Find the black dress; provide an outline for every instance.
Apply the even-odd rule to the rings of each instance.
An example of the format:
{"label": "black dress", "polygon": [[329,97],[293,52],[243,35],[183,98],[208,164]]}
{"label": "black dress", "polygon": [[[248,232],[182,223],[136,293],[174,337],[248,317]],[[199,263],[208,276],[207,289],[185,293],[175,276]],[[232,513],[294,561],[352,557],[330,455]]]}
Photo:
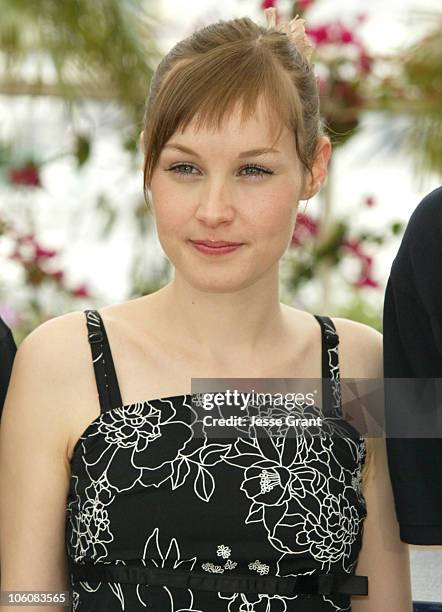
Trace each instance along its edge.
{"label": "black dress", "polygon": [[106,332],[98,310],[86,310],[86,320],[102,413],[89,424],[74,447],[66,517],[66,543],[73,599],[71,609],[77,612],[151,611],[156,612],[276,612],[289,611],[318,612],[351,610],[351,594],[366,595],[368,578],[355,575],[367,510],[360,480],[367,450],[363,438],[342,418],[337,344],[339,340],[331,318],[314,314],[322,330],[322,376],[330,381],[323,417],[329,417],[328,434],[309,436],[274,436],[263,428],[257,436],[210,439],[195,413],[192,395],[172,396],[123,405]]}
{"label": "black dress", "polygon": [[9,385],[10,378],[14,359],[15,359],[16,349],[15,341],[11,331],[4,321],[0,318],[0,419],[1,417],[4,403]]}

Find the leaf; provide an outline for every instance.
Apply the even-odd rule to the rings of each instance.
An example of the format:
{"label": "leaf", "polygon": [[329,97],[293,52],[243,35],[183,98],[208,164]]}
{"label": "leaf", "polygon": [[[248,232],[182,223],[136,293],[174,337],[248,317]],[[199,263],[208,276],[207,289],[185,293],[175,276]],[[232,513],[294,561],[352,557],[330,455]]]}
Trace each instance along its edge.
{"label": "leaf", "polygon": [[255,444],[249,441],[242,438],[238,438],[234,446],[238,454],[255,454],[259,457],[261,457],[259,450]]}
{"label": "leaf", "polygon": [[178,463],[174,463],[173,466],[174,470],[171,478],[172,484],[172,489],[176,489],[184,483],[190,471],[190,467],[186,459],[182,458]]}
{"label": "leaf", "polygon": [[202,449],[200,455],[201,459],[201,463],[206,466],[210,466],[222,461],[225,456],[230,450],[232,445],[228,444],[210,444]]}
{"label": "leaf", "polygon": [[246,524],[253,522],[262,522],[264,518],[264,505],[260,504],[253,503],[250,508],[248,515],[245,521]]}
{"label": "leaf", "polygon": [[77,135],[76,146],[75,151],[75,155],[77,159],[78,167],[82,167],[89,158],[90,154],[90,140],[86,137],[81,135]]}
{"label": "leaf", "polygon": [[230,455],[224,458],[225,462],[236,467],[244,468],[248,468],[254,465],[258,462],[264,459],[262,455],[258,453],[252,454],[248,453],[246,454],[242,454]]}
{"label": "leaf", "polygon": [[199,498],[206,502],[209,501],[212,495],[215,488],[215,482],[212,476],[208,470],[201,466],[198,467],[198,473],[194,485],[194,489]]}

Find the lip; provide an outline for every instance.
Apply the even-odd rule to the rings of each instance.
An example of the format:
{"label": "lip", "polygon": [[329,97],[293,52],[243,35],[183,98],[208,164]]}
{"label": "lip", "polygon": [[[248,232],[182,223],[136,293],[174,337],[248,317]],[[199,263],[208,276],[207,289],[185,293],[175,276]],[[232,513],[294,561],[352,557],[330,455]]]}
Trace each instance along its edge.
{"label": "lip", "polygon": [[190,242],[194,248],[203,253],[210,255],[220,255],[229,253],[238,250],[242,245],[242,243],[231,243],[223,241],[212,242],[210,241],[196,241],[190,240]]}
{"label": "lip", "polygon": [[239,246],[243,243],[230,242],[226,241],[196,240],[190,240],[195,244],[202,244],[209,247],[214,248],[228,246]]}

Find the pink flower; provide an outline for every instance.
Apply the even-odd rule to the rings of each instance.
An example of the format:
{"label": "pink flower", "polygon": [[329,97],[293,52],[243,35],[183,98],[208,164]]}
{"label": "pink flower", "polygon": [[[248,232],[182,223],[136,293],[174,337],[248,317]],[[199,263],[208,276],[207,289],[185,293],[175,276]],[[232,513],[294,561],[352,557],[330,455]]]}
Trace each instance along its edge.
{"label": "pink flower", "polygon": [[262,0],[261,6],[262,10],[273,7],[276,5],[277,0]]}
{"label": "pink flower", "polygon": [[359,51],[359,56],[358,60],[359,65],[359,69],[365,73],[370,70],[372,61],[365,50],[362,43],[357,38],[354,31],[345,26],[339,19],[314,27],[306,27],[306,32],[312,39],[316,46],[328,44],[345,45],[354,45]]}
{"label": "pink flower", "polygon": [[353,33],[347,28],[343,24],[340,20],[337,20],[329,23],[329,36],[330,42],[347,44],[356,42],[354,38]]}
{"label": "pink flower", "polygon": [[356,254],[360,252],[360,244],[359,242],[355,240],[348,239],[344,241],[343,240],[342,246],[348,250]]}
{"label": "pink flower", "polygon": [[323,25],[316,28],[305,27],[305,31],[308,36],[312,38],[314,43],[319,46],[319,45],[324,44],[330,42],[328,26],[327,25]]}
{"label": "pink flower", "polygon": [[372,287],[374,288],[379,287],[379,283],[375,280],[369,276],[363,276],[353,283],[354,286],[360,288],[368,287]]}
{"label": "pink flower", "polygon": [[89,297],[89,291],[86,284],[84,283],[80,285],[76,288],[77,289],[72,290],[72,295],[76,296],[77,297]]}
{"label": "pink flower", "polygon": [[365,205],[370,207],[374,205],[375,201],[375,198],[372,196],[366,196],[364,201]]}
{"label": "pink flower", "polygon": [[360,241],[347,239],[342,244],[343,247],[357,256],[361,263],[361,271],[358,279],[352,283],[354,286],[359,288],[366,287],[378,287],[379,283],[371,277],[372,271],[373,258],[362,251],[362,245]]}
{"label": "pink flower", "polygon": [[52,249],[53,250],[46,249],[37,244],[36,246],[35,253],[35,259],[44,259],[54,257],[57,253],[57,251]]}
{"label": "pink flower", "polygon": [[41,185],[38,169],[34,164],[30,163],[20,168],[11,168],[9,171],[9,179],[12,184],[16,185],[20,185],[37,187]]}
{"label": "pink flower", "polygon": [[343,44],[347,44],[352,43],[354,39],[353,36],[352,32],[346,29],[343,29],[341,33],[341,41]]}
{"label": "pink flower", "polygon": [[313,4],[314,0],[298,0],[297,3],[299,5],[300,9],[305,10],[312,4]]}
{"label": "pink flower", "polygon": [[313,236],[317,235],[319,228],[319,223],[315,220],[309,215],[304,213],[298,213],[292,238],[290,246],[298,246],[309,236]]}

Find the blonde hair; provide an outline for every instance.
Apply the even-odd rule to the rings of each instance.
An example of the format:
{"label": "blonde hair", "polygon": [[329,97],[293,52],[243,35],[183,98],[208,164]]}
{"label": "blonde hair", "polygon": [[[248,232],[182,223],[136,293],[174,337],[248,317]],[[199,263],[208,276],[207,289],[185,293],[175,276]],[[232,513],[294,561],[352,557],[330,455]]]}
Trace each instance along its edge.
{"label": "blonde hair", "polygon": [[281,126],[275,141],[279,138],[284,125],[294,134],[296,149],[304,173],[311,172],[318,140],[324,133],[320,115],[316,76],[308,59],[284,32],[258,25],[247,16],[226,21],[222,20],[196,30],[193,34],[176,44],[159,63],[151,82],[143,119],[144,147],[143,191],[146,199],[146,187],[150,186],[152,175],[163,147],[176,130],[184,129],[195,117],[196,129],[203,125],[220,128],[223,118],[232,112],[237,103],[241,103],[243,121],[252,116],[261,97],[269,114],[272,129]]}

